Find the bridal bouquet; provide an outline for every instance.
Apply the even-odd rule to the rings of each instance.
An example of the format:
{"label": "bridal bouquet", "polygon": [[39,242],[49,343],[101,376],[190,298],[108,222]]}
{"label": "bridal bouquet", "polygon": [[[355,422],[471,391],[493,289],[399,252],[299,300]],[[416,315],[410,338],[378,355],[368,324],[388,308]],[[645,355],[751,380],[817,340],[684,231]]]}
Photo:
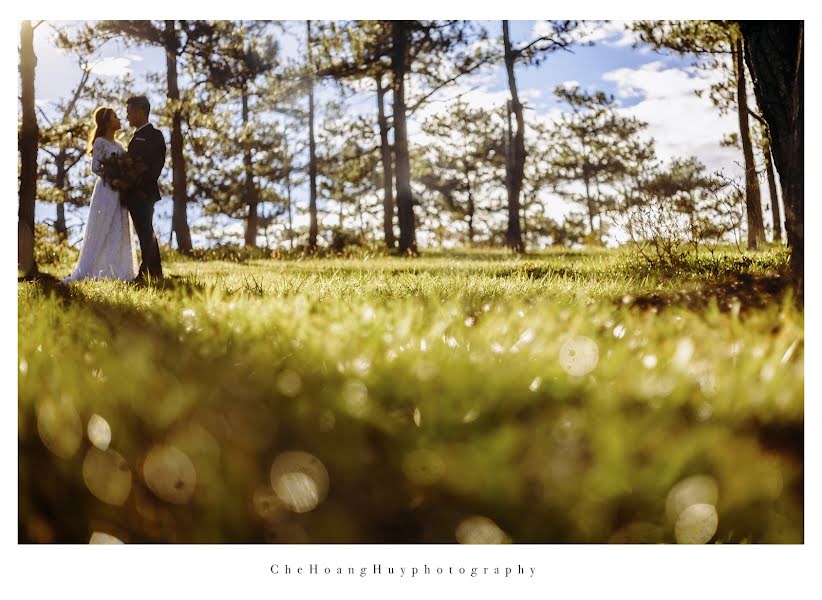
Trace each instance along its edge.
{"label": "bridal bouquet", "polygon": [[[101,177],[105,183],[112,188],[121,192],[135,187],[138,185],[146,169],[142,161],[127,154],[114,154],[103,160],[101,165],[102,173]],[[124,206],[126,201],[125,194],[120,194],[120,201]]]}

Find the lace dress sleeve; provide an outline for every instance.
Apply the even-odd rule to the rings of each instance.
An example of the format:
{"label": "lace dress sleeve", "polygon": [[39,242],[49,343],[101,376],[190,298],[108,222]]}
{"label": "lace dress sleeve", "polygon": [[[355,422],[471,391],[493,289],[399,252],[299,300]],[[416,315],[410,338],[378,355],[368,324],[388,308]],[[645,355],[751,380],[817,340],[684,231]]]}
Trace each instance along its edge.
{"label": "lace dress sleeve", "polygon": [[102,176],[102,164],[109,154],[105,141],[101,138],[97,138],[93,143],[92,154],[92,172],[98,176]]}

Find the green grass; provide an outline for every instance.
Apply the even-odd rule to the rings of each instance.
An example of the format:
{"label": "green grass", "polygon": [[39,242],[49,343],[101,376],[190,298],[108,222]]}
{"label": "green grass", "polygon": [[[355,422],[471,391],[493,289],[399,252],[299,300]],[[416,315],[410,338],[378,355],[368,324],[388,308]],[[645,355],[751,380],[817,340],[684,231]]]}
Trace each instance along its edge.
{"label": "green grass", "polygon": [[[645,267],[625,251],[549,251],[517,259],[503,252],[426,253],[415,260],[365,254],[345,258],[214,261],[170,260],[164,266],[170,278],[164,287],[140,287],[116,282],[85,282],[63,287],[40,282],[18,284],[19,358],[20,540],[85,542],[97,530],[130,542],[452,542],[485,538],[523,542],[676,541],[673,517],[665,511],[671,488],[690,475],[706,475],[716,484],[717,542],[801,542],[803,538],[803,314],[776,274],[786,263],[783,251],[772,249],[741,258],[728,250],[663,273]],[[94,413],[110,424],[112,452],[95,454],[85,428]],[[599,356],[590,373],[573,375],[591,346]],[[189,459],[161,457],[157,476],[157,447],[179,448]],[[297,477],[278,479],[279,465],[289,461]],[[302,455],[281,455],[289,450],[311,453],[328,475]],[[65,277],[71,266],[62,262],[46,269]]]}

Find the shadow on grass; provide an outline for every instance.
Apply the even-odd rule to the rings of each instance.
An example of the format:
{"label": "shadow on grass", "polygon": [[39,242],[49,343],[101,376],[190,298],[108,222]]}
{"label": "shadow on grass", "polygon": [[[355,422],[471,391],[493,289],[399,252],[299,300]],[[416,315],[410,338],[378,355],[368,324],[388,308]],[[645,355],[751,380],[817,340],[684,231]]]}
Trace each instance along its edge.
{"label": "shadow on grass", "polygon": [[[175,330],[151,318],[150,312],[85,294],[81,288],[64,285],[54,276],[42,275],[31,282],[44,293],[87,311],[118,335],[132,339],[138,336],[154,338],[165,356],[174,357],[173,363],[157,363],[157,367],[177,373],[179,385],[203,386],[196,373],[213,373],[208,390],[201,388],[203,402],[192,406],[160,431],[148,429],[139,416],[129,411],[118,416],[120,445],[128,464],[137,468],[143,454],[177,428],[200,424],[204,414],[218,415],[219,426],[212,429],[222,442],[222,452],[241,465],[241,475],[225,471],[222,502],[174,506],[156,498],[140,476],[134,476],[128,502],[121,508],[106,506],[92,498],[77,474],[83,470],[83,452],[79,452],[57,469],[53,457],[34,433],[17,439],[21,482],[19,487],[18,542],[85,543],[89,537],[88,527],[97,522],[131,542],[244,543],[282,542],[287,543],[366,543],[453,542],[451,521],[457,521],[465,511],[487,514],[503,523],[514,514],[506,507],[451,493],[444,486],[430,485],[427,491],[429,502],[420,507],[408,506],[409,485],[402,466],[410,441],[372,423],[337,413],[333,431],[323,433],[317,429],[318,416],[331,404],[319,402],[302,411],[292,399],[287,402],[265,384],[241,385],[255,374],[248,368],[232,369],[226,365],[242,365],[247,348],[229,348],[224,354],[204,357],[197,344],[180,340]],[[321,456],[334,484],[335,494],[327,510],[291,519],[282,514],[275,523],[265,523],[247,506],[257,473],[268,473],[273,456],[296,448]],[[304,379],[302,385],[321,394],[343,386],[337,377]],[[184,278],[166,278],[160,289],[194,291]],[[38,424],[33,410],[20,414],[26,425],[20,431],[36,432]],[[347,520],[329,528],[329,512]],[[263,438],[259,423],[277,423]],[[125,445],[138,448],[137,453],[125,451]],[[228,435],[219,434],[228,425]],[[132,445],[122,441],[130,436]]]}
{"label": "shadow on grass", "polygon": [[657,311],[665,309],[682,307],[694,310],[706,310],[714,301],[721,312],[739,311],[740,312],[762,309],[780,303],[786,294],[792,294],[794,301],[799,301],[789,278],[781,274],[771,275],[756,275],[741,273],[733,277],[727,277],[717,281],[699,282],[691,285],[687,288],[669,292],[644,294],[636,297],[626,296],[614,299],[615,304],[624,304],[645,311]]}
{"label": "shadow on grass", "polygon": [[[123,285],[131,286],[137,288],[150,288],[165,291],[182,291],[189,294],[204,291],[207,287],[190,275],[170,275],[160,279],[123,282]],[[41,272],[31,276],[18,277],[18,283],[26,282],[34,284],[41,288],[46,294],[53,293],[60,298],[69,300],[76,294],[71,285],[64,283],[52,274]]]}

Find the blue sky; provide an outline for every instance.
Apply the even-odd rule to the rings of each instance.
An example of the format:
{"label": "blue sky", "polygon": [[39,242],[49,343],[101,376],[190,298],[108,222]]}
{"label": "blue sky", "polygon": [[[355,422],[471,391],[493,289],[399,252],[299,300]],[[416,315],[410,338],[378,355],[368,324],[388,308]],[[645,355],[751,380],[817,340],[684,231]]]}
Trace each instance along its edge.
{"label": "blue sky", "polygon": [[[658,153],[663,160],[676,156],[696,155],[712,170],[722,170],[733,175],[739,174],[740,151],[719,146],[722,136],[734,131],[738,125],[733,115],[720,115],[707,99],[697,97],[693,90],[706,88],[715,80],[716,74],[695,71],[687,60],[668,54],[662,56],[646,47],[632,48],[635,36],[625,30],[624,22],[600,22],[587,25],[584,38],[595,42],[593,46],[575,46],[572,52],[554,52],[538,67],[518,66],[516,74],[520,95],[535,117],[549,121],[557,116],[558,106],[553,96],[554,87],[561,84],[579,83],[583,88],[603,90],[615,96],[622,112],[649,122],[648,135],[656,140]],[[79,78],[79,71],[73,61],[54,48],[50,41],[51,31],[44,25],[36,31],[35,48],[38,58],[36,95],[44,110],[53,101],[68,94]],[[419,121],[434,112],[448,109],[449,100],[460,95],[474,105],[498,106],[507,98],[508,90],[504,66],[496,66],[464,79],[435,97],[438,101],[421,110],[409,127],[412,136],[418,131]],[[94,72],[103,77],[118,77],[131,71],[139,85],[148,73],[165,72],[165,57],[161,50],[111,43],[100,52]],[[511,21],[511,33],[515,45],[533,39],[546,24],[538,21]],[[291,22],[281,44],[284,54],[293,56],[304,44],[303,22]],[[562,201],[546,192],[544,200],[550,214],[560,219],[569,209]],[[350,111],[373,111],[374,100],[370,96],[352,100]],[[169,225],[162,215],[164,210],[170,215],[170,201],[160,202],[157,226],[162,238]],[[492,37],[501,33],[501,22],[485,22]],[[297,192],[298,204],[305,196],[304,192]]]}

